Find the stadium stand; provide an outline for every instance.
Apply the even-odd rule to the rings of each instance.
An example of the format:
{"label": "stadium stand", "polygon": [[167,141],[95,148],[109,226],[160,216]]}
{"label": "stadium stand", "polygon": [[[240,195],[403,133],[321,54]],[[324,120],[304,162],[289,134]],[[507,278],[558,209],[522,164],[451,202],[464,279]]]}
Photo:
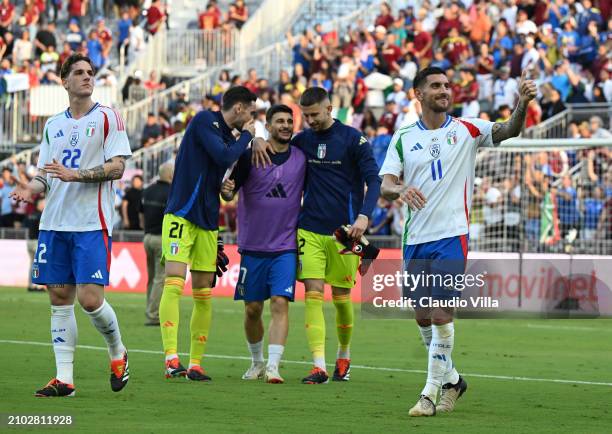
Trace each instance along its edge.
{"label": "stadium stand", "polygon": [[[181,133],[199,109],[218,110],[220,98],[230,86],[242,84],[257,92],[259,114],[276,101],[295,107],[296,131],[304,127],[296,103],[306,86],[324,86],[332,95],[337,118],[361,129],[370,140],[378,163],[381,164],[394,131],[417,120],[421,110],[410,85],[418,70],[431,64],[446,69],[455,97],[452,115],[502,120],[509,116],[516,102],[515,88],[522,70],[529,70],[529,76],[539,84],[539,95],[530,107],[522,147],[486,150],[479,154],[473,207],[471,214],[470,245],[474,250],[537,252],[538,251],[612,252],[612,20],[609,1],[439,1],[377,2],[364,1],[306,1],[281,15],[287,19],[276,25],[265,0],[257,10],[246,2],[251,17],[239,32],[229,21],[219,19],[216,6],[230,10],[230,4],[208,6],[197,19],[181,17],[184,26],[173,35],[169,32],[149,38],[164,47],[149,52],[165,53],[162,58],[149,57],[138,68],[117,69],[116,81],[122,83],[120,106],[135,150],[125,185],[135,173],[152,182],[159,166],[173,156],[180,143]],[[0,100],[19,109],[1,111],[4,128],[0,127],[0,138],[13,152],[21,148],[2,129],[13,132],[19,120],[24,136],[39,140],[44,118],[31,115],[27,97],[19,102],[20,92],[7,93],[11,80],[0,80]],[[0,78],[25,70],[31,87],[37,76],[41,80],[52,80],[52,68],[42,73],[42,64],[53,62],[54,54],[23,65],[26,43],[0,41]],[[370,230],[384,247],[397,246],[405,214],[399,204],[380,200]],[[6,172],[24,180],[33,173],[35,153],[9,157]],[[230,233],[235,228],[235,203],[224,204],[221,224]],[[104,23],[108,28],[125,28],[125,13]],[[32,23],[20,24],[19,13],[11,21],[12,28],[25,31]],[[11,209],[10,213],[19,216],[5,221],[20,221],[30,211]],[[125,32],[113,32],[112,44],[125,39]],[[68,22],[60,10],[57,30]],[[120,61],[116,48],[101,48]],[[123,186],[117,186],[118,207],[123,197]],[[128,19],[135,13],[140,16],[140,8],[129,8]],[[81,19],[88,24],[94,23],[96,14]],[[261,16],[272,17],[264,29]],[[185,15],[177,0],[171,6]],[[62,27],[63,39],[66,39],[70,30]],[[184,63],[201,64],[189,69]],[[98,76],[100,82],[113,78]],[[15,9],[25,14],[28,8]],[[176,73],[180,68],[188,75]]]}

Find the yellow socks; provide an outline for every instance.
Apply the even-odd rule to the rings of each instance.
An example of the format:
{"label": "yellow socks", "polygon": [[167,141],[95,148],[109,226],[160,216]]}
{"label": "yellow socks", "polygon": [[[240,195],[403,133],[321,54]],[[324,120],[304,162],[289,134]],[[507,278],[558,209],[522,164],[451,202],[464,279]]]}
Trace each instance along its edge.
{"label": "yellow socks", "polygon": [[199,289],[193,288],[193,299],[194,303],[190,325],[191,336],[190,357],[189,367],[196,365],[200,365],[208,337],[212,315],[211,288],[203,288]]}
{"label": "yellow socks", "polygon": [[182,277],[166,277],[165,281],[159,309],[160,324],[162,337],[163,347],[166,356],[177,354],[177,340],[179,320],[179,304],[185,281]]}
{"label": "yellow socks", "polygon": [[325,322],[323,312],[323,293],[315,291],[308,291],[305,295],[305,321],[306,333],[310,351],[313,353],[314,365],[326,371],[325,362]]}
{"label": "yellow socks", "polygon": [[350,359],[350,346],[353,329],[354,312],[350,294],[344,295],[333,295],[333,302],[336,309],[336,322],[338,341],[339,342],[337,358]]}

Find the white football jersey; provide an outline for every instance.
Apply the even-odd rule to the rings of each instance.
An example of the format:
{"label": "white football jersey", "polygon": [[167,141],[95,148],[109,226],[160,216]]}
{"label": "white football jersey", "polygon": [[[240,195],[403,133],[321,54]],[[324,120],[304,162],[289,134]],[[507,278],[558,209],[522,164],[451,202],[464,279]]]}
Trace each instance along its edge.
{"label": "white football jersey", "polygon": [[[44,170],[44,165],[54,160],[71,169],[89,169],[103,164],[111,158],[117,156],[130,156],[131,152],[128,138],[123,121],[118,113],[114,110],[96,103],[88,113],[79,119],[74,119],[68,110],[49,118],[46,123],[40,149],[38,168]],[[47,175],[50,189],[46,196],[46,205],[42,214],[40,225],[41,230],[81,232],[96,230],[107,230],[110,236],[112,231],[114,207],[114,194],[111,180],[99,183],[65,182]]]}
{"label": "white football jersey", "polygon": [[439,240],[468,233],[469,215],[472,199],[476,154],[478,146],[492,146],[492,122],[476,119],[465,119],[448,116],[441,128],[429,131],[420,120],[395,132],[388,149],[385,160],[380,171],[380,175],[390,174],[399,177],[403,173],[405,185],[415,187],[421,191],[427,200],[425,207],[417,211],[407,210],[403,233],[403,245],[412,245]]}

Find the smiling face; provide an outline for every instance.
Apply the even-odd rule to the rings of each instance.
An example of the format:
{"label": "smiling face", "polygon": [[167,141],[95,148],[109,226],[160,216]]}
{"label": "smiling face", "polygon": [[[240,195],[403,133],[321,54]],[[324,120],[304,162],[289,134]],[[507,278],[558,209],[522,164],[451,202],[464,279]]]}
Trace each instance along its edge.
{"label": "smiling face", "polygon": [[293,131],[293,118],[292,114],[283,112],[279,112],[274,114],[271,120],[266,124],[266,128],[269,132],[271,137],[277,142],[281,144],[285,144],[289,143],[292,137]]}
{"label": "smiling face", "polygon": [[92,95],[94,83],[94,72],[92,67],[88,61],[80,60],[71,65],[70,71],[66,77],[62,79],[62,84],[71,96],[88,97]]}
{"label": "smiling face", "polygon": [[443,74],[433,74],[426,77],[425,83],[420,86],[415,91],[417,99],[421,102],[422,106],[437,113],[442,113],[447,112],[451,105],[452,95],[450,84],[448,78]]}

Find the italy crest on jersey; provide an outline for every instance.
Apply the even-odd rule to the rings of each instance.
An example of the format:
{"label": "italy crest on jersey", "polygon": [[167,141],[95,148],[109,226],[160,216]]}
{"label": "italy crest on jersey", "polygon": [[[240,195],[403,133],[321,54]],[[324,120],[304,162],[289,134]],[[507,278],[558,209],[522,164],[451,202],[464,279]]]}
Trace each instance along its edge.
{"label": "italy crest on jersey", "polygon": [[94,122],[89,122],[87,126],[86,131],[85,133],[87,137],[91,137],[94,135],[95,131],[96,123]]}
{"label": "italy crest on jersey", "polygon": [[34,264],[32,268],[32,274],[31,272],[32,278],[34,278],[35,279],[39,277],[39,268],[37,264]]}
{"label": "italy crest on jersey", "polygon": [[179,247],[178,243],[174,242],[172,242],[170,246],[170,254],[173,255],[177,255],[179,252]]}
{"label": "italy crest on jersey", "polygon": [[450,145],[455,145],[458,141],[457,134],[456,130],[451,130],[453,131],[449,131],[446,136],[447,144]]}
{"label": "italy crest on jersey", "polygon": [[326,144],[320,144],[319,143],[317,152],[317,156],[319,159],[323,159],[325,157],[326,153]]}
{"label": "italy crest on jersey", "polygon": [[431,154],[433,158],[438,158],[440,154],[440,144],[436,142],[432,142],[429,147],[430,154]]}
{"label": "italy crest on jersey", "polygon": [[72,131],[70,138],[70,145],[74,147],[75,146],[78,144],[79,139],[79,135],[78,131]]}

